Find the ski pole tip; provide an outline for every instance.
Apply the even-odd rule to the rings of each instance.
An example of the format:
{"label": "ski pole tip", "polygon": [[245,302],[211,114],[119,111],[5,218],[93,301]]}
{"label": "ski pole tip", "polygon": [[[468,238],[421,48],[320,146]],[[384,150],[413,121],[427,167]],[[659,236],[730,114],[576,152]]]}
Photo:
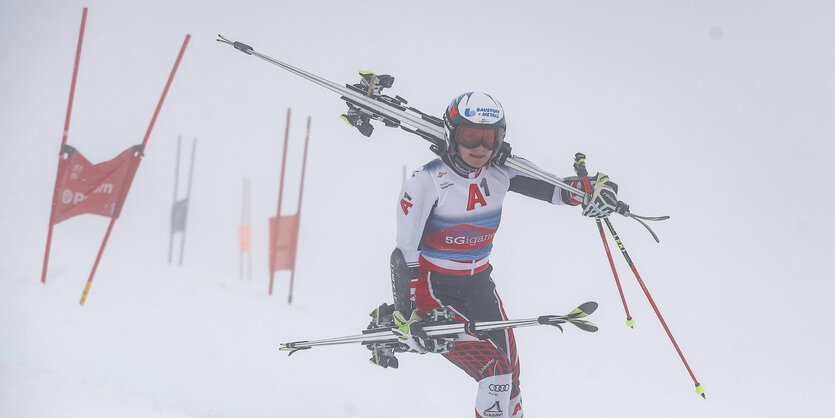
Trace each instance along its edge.
{"label": "ski pole tip", "polygon": [[635,323],[636,325],[636,321],[634,318],[630,317],[629,316],[626,320],[625,324],[631,328],[635,329],[634,328]]}
{"label": "ski pole tip", "polygon": [[701,384],[697,382],[695,385],[696,387],[696,393],[700,395],[703,399],[706,399],[705,391],[705,387],[701,385]]}

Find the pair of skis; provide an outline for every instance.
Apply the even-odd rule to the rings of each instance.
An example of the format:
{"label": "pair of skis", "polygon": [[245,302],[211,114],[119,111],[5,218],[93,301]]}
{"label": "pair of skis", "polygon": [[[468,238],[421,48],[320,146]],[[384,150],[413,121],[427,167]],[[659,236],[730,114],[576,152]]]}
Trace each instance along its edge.
{"label": "pair of skis", "polygon": [[[421,327],[425,337],[432,339],[453,339],[458,335],[463,333],[477,335],[484,332],[541,325],[548,325],[557,327],[562,331],[561,324],[569,323],[584,331],[595,332],[599,329],[595,324],[583,319],[593,313],[599,307],[596,302],[591,301],[582,304],[568,314],[562,315],[544,315],[534,318],[508,320],[455,322],[451,321],[427,322]],[[290,355],[300,350],[307,350],[317,346],[348,344],[359,343],[365,345],[401,345],[400,335],[395,332],[396,326],[366,329],[361,334],[316,340],[281,343],[280,351],[288,351]],[[378,311],[374,310],[373,315]]]}
{"label": "pair of skis", "polygon": [[[382,93],[382,89],[393,86],[394,77],[387,75],[379,75],[369,72],[360,72],[361,78],[360,83],[341,85],[258,52],[249,45],[218,35],[218,42],[229,45],[246,54],[259,58],[315,83],[338,94],[348,104],[349,110],[341,116],[348,124],[356,128],[365,136],[370,136],[373,131],[371,120],[382,121],[387,127],[399,127],[406,131],[417,135],[431,143],[430,149],[439,156],[446,148],[443,120],[407,105],[407,100],[399,96],[392,97]],[[505,142],[499,152],[498,164],[515,170],[531,178],[540,180],[577,195],[581,197],[585,196],[585,191],[574,187],[546,172],[525,163],[523,158],[511,154],[511,147]],[[669,217],[640,216],[632,213],[625,202],[619,202],[617,213],[636,220],[648,230],[657,242],[657,236],[644,221],[660,221]]]}

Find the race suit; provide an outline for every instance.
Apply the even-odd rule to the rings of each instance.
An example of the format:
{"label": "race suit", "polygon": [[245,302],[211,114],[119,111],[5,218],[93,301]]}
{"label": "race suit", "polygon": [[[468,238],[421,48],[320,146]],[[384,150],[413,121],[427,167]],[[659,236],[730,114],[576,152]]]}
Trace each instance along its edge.
{"label": "race suit", "polygon": [[[509,190],[557,205],[578,205],[582,199],[545,182],[527,177],[513,169],[489,163],[474,173],[460,175],[443,159],[435,159],[416,171],[401,189],[397,219],[397,247],[402,251],[409,267],[419,267],[418,278],[411,283],[412,297],[419,311],[446,306],[455,312],[458,320],[508,320],[490,273],[492,269],[489,260],[493,240],[501,220],[503,199]],[[513,330],[501,330],[478,335],[462,334],[455,342],[455,349],[442,355],[480,383],[476,400],[476,417],[523,417],[519,384],[519,364]],[[576,179],[567,183],[578,186]]]}

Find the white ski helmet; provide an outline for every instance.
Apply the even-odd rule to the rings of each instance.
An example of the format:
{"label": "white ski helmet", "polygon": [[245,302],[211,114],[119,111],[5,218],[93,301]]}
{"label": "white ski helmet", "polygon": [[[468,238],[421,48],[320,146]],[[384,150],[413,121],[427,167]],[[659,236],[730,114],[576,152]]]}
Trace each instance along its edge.
{"label": "white ski helmet", "polygon": [[458,143],[456,135],[459,129],[463,127],[494,128],[498,131],[496,135],[497,140],[489,147],[492,151],[491,160],[496,156],[502,143],[506,129],[505,115],[502,105],[488,94],[480,92],[467,92],[453,99],[444,113],[444,120],[446,151],[450,158],[459,163],[464,164],[459,155],[457,147]]}

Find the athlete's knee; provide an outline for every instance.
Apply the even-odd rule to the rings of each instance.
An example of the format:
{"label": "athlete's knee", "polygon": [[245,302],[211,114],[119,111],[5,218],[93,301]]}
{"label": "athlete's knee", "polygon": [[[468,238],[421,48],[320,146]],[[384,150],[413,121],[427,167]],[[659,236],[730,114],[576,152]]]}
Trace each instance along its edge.
{"label": "athlete's knee", "polygon": [[478,391],[476,399],[476,417],[489,418],[504,418],[511,417],[512,411],[510,401],[511,382],[512,378],[511,374],[494,375],[481,379],[478,383]]}
{"label": "athlete's knee", "polygon": [[509,411],[510,409],[509,417],[514,418],[523,418],[523,411],[521,399],[521,395],[516,393],[516,396],[512,397],[509,402]]}

